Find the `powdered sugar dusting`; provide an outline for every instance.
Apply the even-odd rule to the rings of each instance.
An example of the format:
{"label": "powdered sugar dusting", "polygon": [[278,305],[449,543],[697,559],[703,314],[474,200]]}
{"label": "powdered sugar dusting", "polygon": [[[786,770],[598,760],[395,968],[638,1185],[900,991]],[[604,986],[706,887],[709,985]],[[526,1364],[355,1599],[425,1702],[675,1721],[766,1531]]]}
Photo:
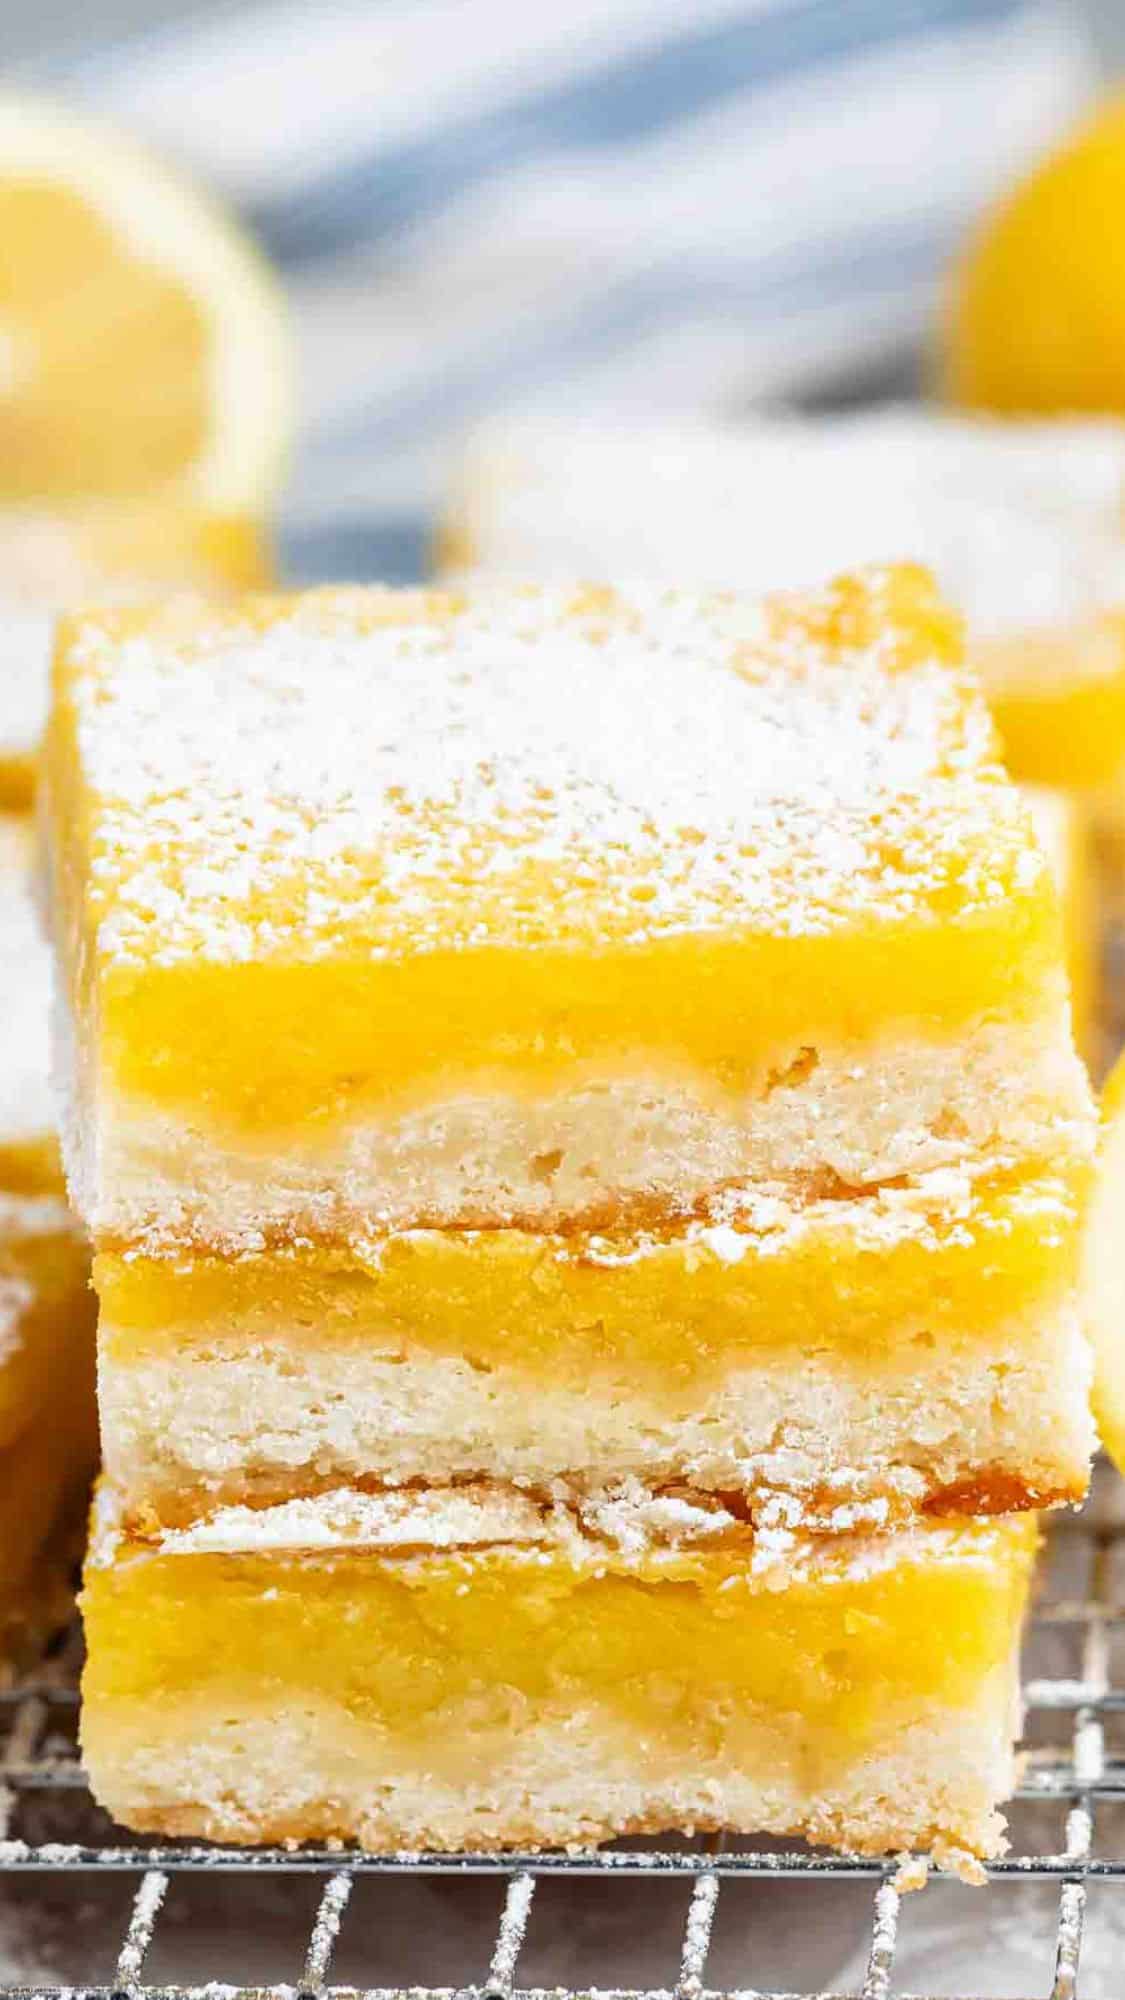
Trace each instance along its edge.
{"label": "powdered sugar dusting", "polygon": [[641,1554],[656,1542],[689,1543],[713,1538],[737,1526],[736,1517],[717,1501],[702,1495],[692,1497],[655,1493],[645,1488],[639,1480],[632,1476],[613,1489],[593,1496],[580,1512],[584,1532],[601,1535],[627,1554]]}
{"label": "powdered sugar dusting", "polygon": [[[1006,1159],[984,1156],[969,1166],[944,1167],[919,1174],[903,1185],[883,1184],[854,1197],[795,1198],[792,1188],[762,1184],[727,1187],[709,1198],[695,1217],[670,1228],[567,1235],[548,1239],[555,1259],[612,1268],[669,1252],[714,1259],[728,1267],[753,1258],[788,1256],[821,1242],[844,1241],[849,1253],[887,1254],[907,1243],[934,1254],[972,1245],[982,1238],[1008,1236],[1017,1225],[1035,1222],[1045,1240],[1060,1240],[1075,1229],[1080,1207],[1080,1191],[1073,1178],[1054,1172],[1013,1174]],[[376,1267],[387,1246],[386,1240],[363,1245],[362,1258]]]}
{"label": "powdered sugar dusting", "polygon": [[471,1580],[473,1560],[496,1546],[531,1564],[563,1560],[578,1571],[660,1566],[708,1549],[727,1552],[734,1561],[733,1584],[774,1591],[807,1574],[856,1579],[904,1561],[996,1561],[1026,1538],[1025,1526],[999,1520],[890,1522],[877,1506],[847,1510],[812,1529],[803,1523],[799,1501],[776,1495],[752,1525],[736,1519],[716,1496],[701,1493],[663,1494],[631,1479],[577,1502],[559,1492],[538,1497],[489,1481],[370,1492],[344,1487],[313,1497],[260,1508],[227,1506],[183,1529],[166,1529],[154,1538],[131,1536],[118,1494],[103,1479],[94,1510],[88,1561],[93,1567],[158,1553],[167,1557],[222,1555],[316,1558],[369,1551],[399,1561],[422,1563],[447,1554],[461,1559]]}
{"label": "powdered sugar dusting", "polygon": [[169,1531],[162,1542],[166,1552],[211,1553],[254,1549],[316,1551],[351,1545],[388,1549],[422,1545],[432,1549],[461,1548],[500,1541],[518,1545],[548,1539],[549,1532],[535,1503],[514,1490],[482,1483],[463,1487],[394,1490],[371,1494],[346,1487],[320,1497],[294,1499],[261,1511],[245,1506],[231,1507],[186,1529]]}
{"label": "powdered sugar dusting", "polygon": [[939,902],[944,914],[991,903],[1037,879],[1042,863],[998,766],[985,710],[948,661],[950,630],[923,577],[879,571],[800,607],[645,588],[618,593],[485,585],[464,595],[331,592],[211,617],[180,611],[80,620],[68,648],[83,771],[95,797],[90,881],[101,952],[118,961],[167,963],[201,951],[217,961],[356,948],[375,955],[475,944],[624,941],[732,924],[787,934],[833,930],[863,918],[906,918]]}

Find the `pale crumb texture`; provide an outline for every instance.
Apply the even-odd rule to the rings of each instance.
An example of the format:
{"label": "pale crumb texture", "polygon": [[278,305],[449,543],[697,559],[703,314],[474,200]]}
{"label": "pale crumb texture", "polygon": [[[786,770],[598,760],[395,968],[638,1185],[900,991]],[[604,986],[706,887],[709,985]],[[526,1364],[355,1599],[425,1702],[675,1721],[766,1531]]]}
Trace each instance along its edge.
{"label": "pale crumb texture", "polygon": [[[605,426],[545,421],[488,425],[470,443],[449,500],[448,555],[495,572],[552,578],[617,575],[757,590],[808,587],[834,571],[866,563],[908,559],[927,563],[980,638],[1077,623],[1107,609],[1125,607],[1125,425],[1105,420],[1020,423],[936,415],[907,408],[813,422],[788,417],[728,427]],[[1100,670],[1112,671],[1120,656],[1107,646]],[[1097,673],[1099,657],[1091,652],[1082,670]]]}
{"label": "pale crumb texture", "polygon": [[0,993],[3,997],[3,1025],[0,1043],[0,1147],[46,1143],[54,1132],[55,1114],[50,1081],[50,1024],[53,978],[51,956],[34,906],[32,886],[33,838],[28,823],[13,815],[0,814]]}
{"label": "pale crumb texture", "polygon": [[139,1713],[101,1700],[84,1713],[84,1756],[96,1795],[117,1820],[137,1830],[240,1844],[354,1839],[370,1852],[485,1851],[507,1848],[583,1847],[626,1835],[723,1831],[801,1838],[854,1853],[889,1854],[912,1846],[966,1876],[975,1856],[993,1856],[1007,1846],[999,1805],[1013,1787],[1011,1667],[1008,1663],[985,1684],[969,1713],[922,1702],[871,1747],[840,1756],[830,1777],[817,1771],[800,1714],[746,1714],[734,1731],[720,1709],[700,1715],[700,1737],[688,1760],[650,1734],[641,1745],[610,1711],[587,1705],[524,1715],[499,1738],[480,1728],[449,1745],[449,1771],[435,1741],[421,1764],[412,1745],[363,1728],[341,1707],[295,1691],[265,1710],[238,1701],[141,1704]]}
{"label": "pale crumb texture", "polygon": [[735,1492],[755,1516],[778,1494],[807,1516],[849,1502],[879,1525],[913,1513],[997,1512],[1082,1499],[1094,1440],[1089,1411],[1090,1354],[1075,1309],[1034,1311],[987,1337],[937,1341],[923,1333],[885,1355],[866,1347],[851,1353],[806,1338],[733,1359],[706,1379],[677,1383],[674,1352],[663,1384],[602,1362],[593,1336],[587,1378],[558,1380],[514,1358],[484,1366],[455,1354],[437,1355],[389,1330],[352,1343],[297,1327],[288,1336],[169,1340],[165,1351],[130,1360],[109,1350],[103,1321],[99,1383],[104,1461],[135,1512],[178,1523],[227,1502],[271,1503],[354,1480],[442,1482],[483,1476],[540,1489],[558,1480],[573,1495],[630,1477],[656,1485],[684,1479],[701,1490]]}
{"label": "pale crumb texture", "polygon": [[92,808],[86,893],[100,960],[121,965],[328,955],[355,948],[382,957],[444,946],[645,939],[724,926],[792,936],[941,911],[965,915],[1034,885],[1043,866],[1017,799],[998,768],[992,728],[972,683],[960,670],[957,630],[922,573],[900,568],[842,580],[816,597],[755,602],[660,588],[614,591],[482,584],[460,593],[324,592],[214,614],[181,607],[83,616],[63,628],[56,698],[74,709],[79,764]]}

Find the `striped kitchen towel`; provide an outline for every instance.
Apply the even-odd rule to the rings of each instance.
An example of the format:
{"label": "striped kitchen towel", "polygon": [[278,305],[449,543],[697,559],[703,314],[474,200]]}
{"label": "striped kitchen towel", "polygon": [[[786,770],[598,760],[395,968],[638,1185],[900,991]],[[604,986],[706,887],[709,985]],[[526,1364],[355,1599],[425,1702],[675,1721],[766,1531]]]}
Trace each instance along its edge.
{"label": "striped kitchen towel", "polygon": [[1090,81],[1085,44],[1063,0],[567,0],[260,0],[178,11],[168,25],[37,65],[33,76],[158,143],[228,193],[287,272],[300,342],[304,422],[288,510],[289,546],[303,572],[399,573],[416,561],[427,512],[458,437],[484,415],[534,406],[703,414],[834,388],[915,348],[929,319],[942,266],[978,205],[1073,115]]}

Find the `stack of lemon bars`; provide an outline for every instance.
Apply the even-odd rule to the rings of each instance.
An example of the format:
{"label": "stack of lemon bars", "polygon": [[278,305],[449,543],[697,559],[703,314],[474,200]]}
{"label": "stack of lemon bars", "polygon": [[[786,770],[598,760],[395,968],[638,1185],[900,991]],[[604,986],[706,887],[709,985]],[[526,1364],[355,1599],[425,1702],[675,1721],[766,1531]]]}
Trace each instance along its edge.
{"label": "stack of lemon bars", "polygon": [[130,1826],[243,1841],[354,1836],[374,1849],[584,1843],[632,1830],[720,1827],[806,1836],[852,1849],[992,1853],[1011,1781],[1018,1641],[1041,1509],[1084,1493],[1091,1441],[1076,1258],[1094,1115],[1072,1042],[1055,888],[961,655],[959,627],[923,573],[903,566],[774,599],[479,581],[453,592],[334,591],[216,610],[148,607],[77,616],[61,631],[45,773],[51,907],[62,978],[70,1187],[94,1240],[105,1470],[87,1578],[84,1750],[99,1798]]}

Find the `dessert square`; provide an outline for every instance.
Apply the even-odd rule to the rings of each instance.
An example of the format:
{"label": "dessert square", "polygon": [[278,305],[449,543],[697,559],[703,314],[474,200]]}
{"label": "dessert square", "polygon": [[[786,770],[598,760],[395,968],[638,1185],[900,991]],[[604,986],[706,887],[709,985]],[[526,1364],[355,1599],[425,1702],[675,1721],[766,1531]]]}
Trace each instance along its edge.
{"label": "dessert square", "polygon": [[99,1298],[99,1390],[104,1461],[131,1519],[180,1526],[224,1503],[266,1504],[359,1482],[438,1484],[484,1476],[578,1499],[627,1479],[735,1494],[756,1519],[782,1498],[807,1521],[885,1527],[909,1513],[998,1512],[1082,1497],[1093,1440],[1078,1269],[1086,1174],[1000,1172],[987,1178],[945,1168],[904,1187],[805,1201],[732,1189],[691,1222],[611,1233],[427,1230],[393,1232],[351,1249],[281,1248],[224,1260],[101,1252],[93,1270]]}
{"label": "dessert square", "polygon": [[226,594],[242,589],[265,588],[272,580],[272,568],[259,530],[246,519],[210,516],[149,498],[142,502],[90,503],[46,510],[27,507],[0,508],[0,662],[5,694],[0,715],[0,808],[25,809],[33,797],[38,749],[47,715],[53,626],[58,613],[74,603],[124,601],[177,591]]}
{"label": "dessert square", "polygon": [[877,1538],[757,1536],[716,1501],[709,1509],[636,1491],[586,1517],[486,1487],[375,1496],[344,1492],[263,1511],[235,1509],[151,1541],[125,1536],[108,1489],[98,1510],[84,1597],[89,1654],[84,1686],[83,1754],[97,1797],[120,1821],[143,1830],[240,1842],[355,1839],[371,1850],[567,1845],[674,1827],[797,1835],[867,1853],[908,1848],[993,1854],[1003,1835],[998,1807],[1012,1786],[1017,1647],[1036,1535],[1035,1519],[931,1525]]}
{"label": "dessert square", "polygon": [[54,923],[63,972],[70,1109],[63,1135],[72,1194],[99,1247],[225,1255],[300,1242],[329,1247],[397,1227],[609,1227],[689,1216],[727,1187],[763,1183],[821,1196],[993,1155],[1062,1160],[1090,1148],[1089,1094],[1070,1042],[1056,892],[961,656],[959,628],[924,573],[904,567],[842,578],[819,592],[752,602],[721,594],[488,584],[450,592],[332,591],[221,608],[143,607],[79,616],[62,627],[44,775]]}

